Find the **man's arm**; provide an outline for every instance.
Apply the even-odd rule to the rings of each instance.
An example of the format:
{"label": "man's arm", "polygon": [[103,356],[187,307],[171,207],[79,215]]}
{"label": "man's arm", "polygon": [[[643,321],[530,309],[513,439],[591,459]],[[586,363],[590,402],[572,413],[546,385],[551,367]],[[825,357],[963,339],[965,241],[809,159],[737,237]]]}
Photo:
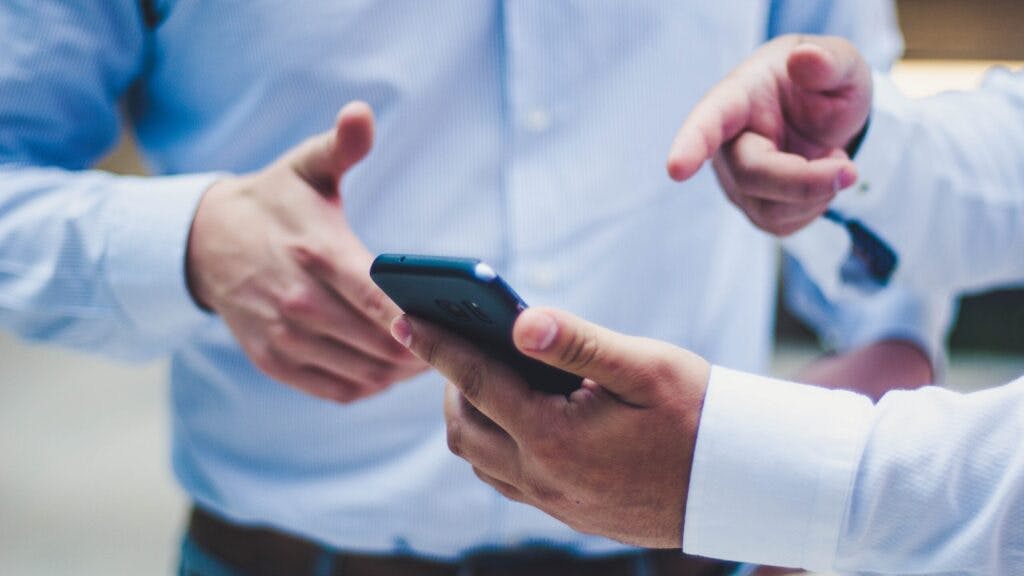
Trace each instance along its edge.
{"label": "man's arm", "polygon": [[533,391],[520,378],[464,340],[417,319],[401,318],[393,326],[394,336],[452,380],[446,391],[445,406],[450,449],[470,462],[479,477],[510,498],[534,505],[577,529],[649,547],[677,547],[681,539],[685,552],[725,559],[826,570],[910,573],[1012,574],[1024,551],[1024,523],[1019,512],[1024,506],[1024,380],[991,391],[962,395],[934,388],[889,394],[877,405],[857,394],[780,381],[715,367],[685,350],[660,342],[617,334],[557,310],[530,308],[518,318],[513,335],[518,348],[531,357],[587,377],[583,388],[566,397]]}
{"label": "man's arm", "polygon": [[0,324],[24,337],[120,357],[143,358],[161,354],[181,343],[209,318],[191,302],[184,279],[185,246],[194,210],[205,189],[218,177],[212,174],[156,179],[120,177],[86,169],[114,144],[119,131],[117,100],[133,81],[143,61],[144,30],[134,2],[46,2],[6,3],[0,8],[0,29],[5,47],[0,56],[0,294]]}
{"label": "man's arm", "polygon": [[[906,285],[923,286],[955,291],[975,291],[1020,281],[1024,274],[1024,194],[1024,73],[993,69],[979,90],[968,92],[952,92],[917,100],[907,99],[885,76],[875,75],[871,122],[856,161],[861,186],[838,196],[833,207],[884,235],[902,259],[894,280]],[[786,241],[793,253],[809,255],[819,251],[824,232],[816,225]],[[827,267],[813,269],[815,276],[827,274]]]}
{"label": "man's arm", "polygon": [[1024,502],[1024,451],[1019,447],[1024,424],[1019,415],[1024,405],[1024,381],[967,396],[932,387],[910,392],[894,391],[872,407],[867,400],[714,367],[705,400],[689,492],[684,548],[688,553],[841,572],[1012,574],[1024,549],[1024,527],[1015,513]]}
{"label": "man's arm", "polygon": [[[802,233],[786,241],[828,296],[839,293],[836,270],[843,251],[834,247],[844,241],[844,233],[830,223],[817,221],[838,191],[860,181],[864,185],[836,196],[833,206],[873,227],[894,247],[902,260],[895,279],[902,284],[957,291],[982,289],[1019,280],[1024,274],[1024,213],[1024,121],[1024,73],[994,71],[980,90],[909,101],[881,76],[877,76],[874,90],[869,68],[852,45],[835,38],[786,37],[765,45],[695,106],[677,136],[669,158],[669,171],[675,179],[687,179],[704,161],[712,159],[729,197],[761,228],[784,237],[806,227]],[[862,129],[871,110],[873,115],[855,164],[844,149]],[[800,134],[800,139],[782,137],[787,133]]]}
{"label": "man's arm", "polygon": [[117,101],[143,68],[145,33],[135,1],[115,2],[34,2],[26,6],[0,6],[0,29],[7,47],[0,55],[0,297],[0,326],[27,338],[120,357],[145,358],[167,353],[185,343],[212,318],[194,302],[194,298],[223,318],[255,364],[275,378],[319,396],[344,401],[362,397],[425,367],[389,338],[385,326],[398,309],[373,285],[367,274],[371,256],[347,226],[337,186],[346,170],[366,155],[373,141],[373,117],[365,104],[345,109],[332,130],[308,140],[260,172],[238,177],[220,174],[149,178],[121,177],[86,169],[111,145],[118,132]]}
{"label": "man's arm", "polygon": [[[951,309],[950,301],[924,289],[893,288],[868,298],[840,298],[830,293],[823,299],[817,297],[818,287],[801,279],[792,267],[784,267],[786,302],[793,312],[813,328],[828,348],[838,353],[823,359],[800,373],[800,380],[833,387],[849,388],[865,381],[873,382],[872,395],[877,396],[892,388],[910,388],[934,381],[932,364],[941,365],[944,334]],[[768,39],[793,34],[833,35],[844,38],[857,47],[870,67],[876,70],[888,70],[902,52],[902,37],[897,26],[895,4],[889,0],[870,0],[863,2],[778,0],[770,4]],[[795,141],[798,136],[791,134],[786,137]]]}

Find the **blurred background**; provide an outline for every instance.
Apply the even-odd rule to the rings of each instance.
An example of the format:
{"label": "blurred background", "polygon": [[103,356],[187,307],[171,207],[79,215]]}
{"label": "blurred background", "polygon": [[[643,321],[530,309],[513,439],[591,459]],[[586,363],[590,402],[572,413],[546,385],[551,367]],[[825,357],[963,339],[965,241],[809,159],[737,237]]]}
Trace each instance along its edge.
{"label": "blurred background", "polygon": [[[186,502],[174,484],[169,470],[167,395],[164,362],[143,366],[117,365],[61,351],[25,345],[0,332],[0,575],[172,574]],[[905,92],[916,96],[975,86],[986,68],[994,64],[1020,66],[1024,58],[1024,3],[1017,0],[899,0],[898,5],[907,44],[906,57],[893,74]],[[1006,290],[964,298],[951,340],[950,387],[967,390],[1005,382],[1024,372],[1024,290]],[[811,334],[783,311],[778,320],[779,342],[773,371],[781,375],[790,374],[820,351]],[[128,136],[102,167],[120,172],[139,173],[143,171]]]}

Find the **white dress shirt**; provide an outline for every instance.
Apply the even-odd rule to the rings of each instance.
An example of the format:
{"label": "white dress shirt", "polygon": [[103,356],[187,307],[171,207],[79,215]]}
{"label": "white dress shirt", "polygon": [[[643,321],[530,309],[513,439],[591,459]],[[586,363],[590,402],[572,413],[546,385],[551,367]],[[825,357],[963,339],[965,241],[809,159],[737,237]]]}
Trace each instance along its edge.
{"label": "white dress shirt", "polygon": [[[962,394],[936,388],[889,393],[876,405],[856,394],[789,383],[717,367],[713,368],[700,425],[686,512],[683,547],[689,553],[760,563],[847,572],[922,574],[1024,575],[1024,380],[981,392]],[[866,192],[843,192],[838,203],[844,212],[863,220],[891,242],[902,257],[900,281],[934,283],[958,289],[977,289],[1024,279],[1024,75],[998,71],[991,74],[982,90],[910,102],[883,79],[878,77],[871,127],[857,160]],[[801,242],[814,249],[814,236],[829,227],[803,231]],[[809,268],[819,274],[828,273],[818,249]]]}

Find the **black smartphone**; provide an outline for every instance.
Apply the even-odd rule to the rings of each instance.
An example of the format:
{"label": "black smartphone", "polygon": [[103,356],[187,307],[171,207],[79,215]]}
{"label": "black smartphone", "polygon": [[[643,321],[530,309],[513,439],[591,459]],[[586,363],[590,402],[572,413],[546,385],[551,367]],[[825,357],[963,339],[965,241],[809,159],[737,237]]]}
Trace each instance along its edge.
{"label": "black smartphone", "polygon": [[493,357],[509,365],[528,382],[532,388],[551,393],[568,394],[580,387],[582,379],[578,376],[547,365],[524,355],[516,349],[511,335],[516,317],[528,306],[490,266],[478,259],[415,255],[383,254],[374,259],[370,272],[372,280],[407,314],[434,322],[461,335],[482,348]]}

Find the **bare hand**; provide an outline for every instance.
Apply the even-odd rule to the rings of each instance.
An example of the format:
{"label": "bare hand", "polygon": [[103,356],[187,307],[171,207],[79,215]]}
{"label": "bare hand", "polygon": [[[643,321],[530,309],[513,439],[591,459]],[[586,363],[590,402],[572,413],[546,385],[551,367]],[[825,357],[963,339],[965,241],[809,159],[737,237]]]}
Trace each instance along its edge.
{"label": "bare hand", "polygon": [[716,174],[727,196],[761,229],[782,236],[798,231],[823,213],[837,192],[857,182],[856,168],[844,149],[864,128],[871,106],[872,82],[869,67],[852,44],[838,37],[783,36],[764,45],[705,96],[690,114],[675,138],[667,164],[671,177],[680,181],[690,178],[711,157]]}
{"label": "bare hand", "polygon": [[583,387],[567,397],[535,391],[503,364],[489,359],[468,342],[415,318],[399,318],[392,327],[392,334],[451,380],[446,390],[445,405],[450,450],[471,462],[477,475],[507,497],[536,506],[576,529],[647,547],[678,548],[698,422],[710,368],[706,361],[684,350],[658,341],[620,335],[556,310],[532,308],[522,313],[514,328],[515,345],[526,354],[557,367],[586,377]]}
{"label": "bare hand", "polygon": [[342,210],[339,184],[344,173],[369,153],[373,138],[373,115],[364,103],[351,103],[340,112],[334,129],[304,142],[258,173],[218,181],[204,194],[193,222],[188,249],[188,278],[195,298],[223,318],[252,362],[271,377],[322,398],[346,403],[372,394],[427,368],[388,335],[387,326],[400,311],[371,281],[368,274],[372,256],[349,227]]}

